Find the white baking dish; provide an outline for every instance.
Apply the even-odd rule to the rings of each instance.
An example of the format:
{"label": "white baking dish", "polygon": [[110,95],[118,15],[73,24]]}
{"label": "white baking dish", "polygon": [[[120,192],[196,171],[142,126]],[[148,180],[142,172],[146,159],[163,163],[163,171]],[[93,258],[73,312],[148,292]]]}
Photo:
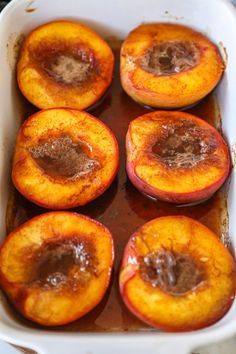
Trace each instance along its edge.
{"label": "white baking dish", "polygon": [[[1,199],[1,212],[0,216],[1,240],[5,237],[5,217],[11,156],[16,132],[20,123],[20,101],[17,94],[12,53],[16,38],[43,23],[58,18],[69,18],[78,19],[88,24],[100,33],[103,37],[112,36],[124,38],[131,29],[143,22],[177,22],[192,26],[207,34],[214,42],[224,46],[228,56],[226,73],[217,90],[218,99],[223,120],[223,131],[232,150],[232,159],[236,142],[236,126],[235,122],[236,106],[235,94],[236,90],[236,43],[234,38],[236,31],[236,15],[234,7],[227,0],[147,0],[143,1],[131,0],[38,0],[34,1],[18,0],[13,0],[4,10],[0,16],[0,90],[1,94],[0,117],[1,123],[0,135],[1,183],[0,187]],[[171,353],[186,354],[197,347],[225,339],[236,333],[236,303],[222,320],[208,328],[189,333],[174,334],[162,333],[157,331],[133,333],[62,333],[52,332],[25,327],[10,316],[2,299],[0,303],[0,338],[35,350],[40,353],[101,354],[115,354],[135,352],[135,354],[166,354]],[[236,246],[236,206],[234,202],[236,192],[235,179],[235,171],[233,171],[229,196],[229,230],[234,246]]]}

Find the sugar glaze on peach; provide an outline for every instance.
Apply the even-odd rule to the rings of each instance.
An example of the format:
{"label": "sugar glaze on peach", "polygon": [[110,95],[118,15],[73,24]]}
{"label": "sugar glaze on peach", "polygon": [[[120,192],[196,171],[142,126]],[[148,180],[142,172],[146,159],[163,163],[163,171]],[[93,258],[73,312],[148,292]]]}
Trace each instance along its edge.
{"label": "sugar glaze on peach", "polygon": [[[37,163],[46,173],[54,178],[64,178],[68,180],[74,180],[85,176],[91,173],[96,169],[100,168],[100,164],[98,160],[90,158],[86,152],[87,144],[81,142],[77,143],[73,143],[72,139],[68,136],[61,136],[57,138],[52,138],[48,139],[45,143],[42,143],[29,149],[32,156],[36,161]],[[90,145],[89,149],[91,152],[92,148]]]}
{"label": "sugar glaze on peach", "polygon": [[56,290],[62,287],[66,288],[68,287],[76,291],[78,287],[82,287],[86,285],[90,277],[96,275],[96,258],[94,246],[91,242],[81,240],[74,238],[76,239],[57,241],[59,240],[51,241],[42,245],[37,251],[33,252],[32,261],[31,279],[30,280],[31,285],[45,289],[52,288]]}
{"label": "sugar glaze on peach", "polygon": [[181,295],[190,290],[197,287],[205,278],[203,270],[199,267],[191,256],[187,254],[175,252],[168,250],[162,249],[159,251],[153,251],[144,256],[140,261],[140,276],[153,287],[158,287],[168,293],[176,296]]}
{"label": "sugar glaze on peach", "polygon": [[191,168],[201,162],[206,161],[213,163],[217,163],[217,159],[209,155],[213,154],[216,148],[216,143],[212,134],[208,130],[198,126],[191,121],[181,120],[178,122],[167,124],[161,124],[161,130],[160,137],[152,148],[153,154],[169,167],[180,168]]}
{"label": "sugar glaze on peach", "polygon": [[174,41],[170,42],[165,42],[155,45],[147,50],[145,54],[141,57],[140,62],[140,66],[145,70],[156,75],[167,75],[186,71],[192,68],[197,65],[199,58],[199,50],[194,42],[180,41]]}

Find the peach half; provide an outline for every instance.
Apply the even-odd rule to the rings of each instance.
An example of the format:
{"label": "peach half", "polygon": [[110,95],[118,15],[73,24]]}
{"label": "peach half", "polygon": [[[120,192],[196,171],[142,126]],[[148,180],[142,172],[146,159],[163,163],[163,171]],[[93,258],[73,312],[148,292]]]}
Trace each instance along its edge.
{"label": "peach half", "polygon": [[224,64],[218,49],[206,36],[188,27],[181,25],[166,23],[153,23],[141,25],[132,31],[122,45],[121,54],[121,65],[120,65],[122,85],[127,94],[140,103],[154,107],[171,109],[183,107],[196,103],[214,89],[221,77],[224,70]]}
{"label": "peach half", "polygon": [[38,112],[27,119],[20,129],[16,141],[12,172],[12,179],[15,186],[27,199],[43,207],[53,209],[66,209],[86,204],[99,196],[109,187],[117,173],[119,156],[118,145],[113,133],[100,121],[89,114],[75,109],[57,108]]}
{"label": "peach half", "polygon": [[94,104],[99,100],[110,85],[112,80],[114,61],[112,50],[104,40],[96,33],[88,27],[77,22],[65,21],[54,21],[43,25],[33,30],[26,38],[21,49],[19,59],[17,66],[17,78],[19,87],[24,96],[33,104],[37,107],[43,109],[57,107],[71,107],[79,109],[84,109]]}
{"label": "peach half", "polygon": [[134,119],[129,126],[126,138],[127,162],[126,169],[130,179],[137,189],[151,197],[178,204],[185,203],[197,203],[209,198],[223,183],[229,174],[230,168],[230,158],[227,145],[217,130],[203,120],[185,112],[163,111],[155,111]]}
{"label": "peach half", "polygon": [[189,331],[205,327],[216,322],[229,310],[235,296],[236,278],[236,271],[235,262],[232,256],[212,231],[195,220],[182,216],[168,216],[155,219],[142,226],[130,239],[125,249],[122,262],[119,281],[121,295],[125,303],[132,313],[145,322],[154,327],[169,331]]}
{"label": "peach half", "polygon": [[10,233],[0,249],[0,285],[12,303],[22,315],[34,322],[47,326],[66,324],[80,318],[91,310],[101,301],[108,287],[113,263],[113,243],[112,236],[106,227],[94,220],[79,214],[68,212],[50,212],[33,218]]}

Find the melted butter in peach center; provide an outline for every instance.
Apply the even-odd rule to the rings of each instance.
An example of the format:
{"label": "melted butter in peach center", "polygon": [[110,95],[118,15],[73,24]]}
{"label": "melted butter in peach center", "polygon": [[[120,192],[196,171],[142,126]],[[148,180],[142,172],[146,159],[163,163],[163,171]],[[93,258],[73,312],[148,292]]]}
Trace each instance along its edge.
{"label": "melted butter in peach center", "polygon": [[37,69],[41,69],[46,74],[54,80],[64,85],[70,86],[84,84],[95,74],[99,72],[99,66],[93,50],[86,45],[79,42],[79,38],[75,39],[74,43],[68,42],[61,39],[61,40],[54,38],[54,40],[42,41],[35,46],[30,47],[29,51],[34,63],[37,63]]}
{"label": "melted butter in peach center", "polygon": [[96,272],[94,249],[91,245],[87,245],[83,242],[69,241],[58,242],[53,242],[43,245],[34,256],[32,260],[32,270],[31,283],[41,287],[54,288],[65,285],[72,285],[73,288],[78,283],[84,281],[87,273],[92,274]]}
{"label": "melted butter in peach center", "polygon": [[210,132],[199,127],[193,123],[182,120],[175,124],[163,124],[161,135],[153,146],[152,151],[157,158],[158,158],[169,167],[180,168],[192,168],[202,161],[206,160],[216,150],[216,143]]}
{"label": "melted butter in peach center", "polygon": [[61,136],[63,137],[49,139],[44,143],[38,145],[30,149],[31,156],[32,156],[40,167],[50,176],[54,178],[75,179],[81,178],[89,174],[100,167],[100,163],[96,160],[90,158],[84,150],[82,144],[77,144],[73,143],[71,138],[67,136]]}
{"label": "melted butter in peach center", "polygon": [[140,265],[140,274],[143,280],[147,281],[153,288],[158,287],[162,290],[168,293],[175,295],[180,295],[194,288],[198,285],[204,280],[204,276],[203,272],[195,263],[193,259],[190,255],[177,253],[165,250],[162,250],[158,252],[152,252],[148,254],[141,260]]}
{"label": "melted butter in peach center", "polygon": [[197,47],[194,43],[190,42],[180,41],[174,41],[172,42],[165,42],[155,45],[145,53],[145,55],[141,59],[141,67],[145,70],[150,72],[156,75],[167,75],[174,74],[186,71],[192,68],[197,65],[199,58],[199,51]]}
{"label": "melted butter in peach center", "polygon": [[72,56],[64,55],[59,55],[52,60],[47,63],[47,65],[44,65],[44,68],[49,75],[53,77],[56,81],[61,82],[67,84],[71,84],[75,83],[76,84],[84,82],[89,76],[91,74],[92,68],[91,62],[83,60],[76,58]]}

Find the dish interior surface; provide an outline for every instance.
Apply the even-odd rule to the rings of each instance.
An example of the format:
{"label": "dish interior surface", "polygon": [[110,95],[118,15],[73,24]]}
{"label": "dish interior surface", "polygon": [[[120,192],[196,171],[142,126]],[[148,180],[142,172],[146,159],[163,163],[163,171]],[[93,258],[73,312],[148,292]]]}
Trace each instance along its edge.
{"label": "dish interior surface", "polygon": [[[130,183],[125,173],[125,135],[130,121],[151,110],[131,100],[121,88],[119,77],[119,38],[125,38],[129,31],[143,22],[170,22],[186,24],[208,35],[219,47],[227,63],[226,72],[216,91],[187,112],[200,116],[221,130],[221,116],[222,118],[222,129],[232,153],[232,161],[234,165],[234,149],[236,152],[236,126],[235,122],[236,102],[234,95],[236,88],[236,69],[234,65],[236,61],[236,49],[231,37],[236,28],[236,19],[233,9],[224,0],[194,1],[165,0],[160,1],[149,0],[143,3],[122,0],[108,3],[104,0],[96,1],[90,7],[88,1],[58,0],[56,6],[46,0],[30,1],[14,0],[2,14],[0,25],[0,43],[2,55],[0,59],[2,74],[0,81],[3,100],[0,114],[1,124],[1,205],[1,241],[6,236],[5,216],[10,194],[7,216],[7,232],[33,216],[46,211],[30,203],[9,186],[11,159],[16,132],[21,122],[36,110],[23,99],[17,88],[15,77],[15,63],[20,42],[27,33],[38,25],[57,18],[76,19],[88,24],[106,38],[113,48],[116,56],[116,68],[112,85],[101,102],[89,112],[100,119],[112,129],[117,138],[120,149],[120,164],[119,173],[109,190],[96,200],[86,206],[74,209],[80,213],[88,215],[105,224],[113,234],[115,245],[115,264],[111,286],[102,303],[80,321],[52,330],[67,332],[141,331],[145,333],[155,331],[132,316],[123,304],[118,291],[117,277],[123,250],[128,239],[135,230],[146,222],[159,216],[181,214],[192,217],[211,228],[228,245],[228,234],[234,247],[236,236],[233,232],[236,227],[235,207],[233,203],[235,196],[235,179],[233,170],[230,180],[224,187],[205,203],[189,207],[178,207],[162,202],[156,202],[139,193]],[[3,296],[0,304],[0,313],[3,330],[9,328],[28,331],[33,334],[39,327],[23,319],[7,305]],[[235,303],[228,314],[210,329],[219,329],[230,325],[228,333],[236,331],[236,308]],[[226,207],[226,197],[229,192],[228,209]],[[210,330],[197,331],[204,333]]]}
{"label": "dish interior surface", "polygon": [[[227,184],[217,192],[214,196],[204,203],[198,205],[182,207],[159,201],[155,201],[141,194],[130,182],[125,171],[126,156],[125,149],[125,137],[129,122],[134,118],[150,111],[150,109],[142,106],[135,102],[123,92],[119,79],[119,48],[114,50],[116,61],[116,65],[113,83],[102,102],[89,112],[100,119],[111,128],[118,140],[120,152],[120,165],[118,175],[110,188],[102,196],[85,206],[72,209],[75,211],[89,216],[105,224],[112,233],[115,245],[115,262],[111,286],[104,299],[94,310],[80,320],[65,326],[57,328],[58,330],[75,331],[127,331],[144,330],[149,327],[137,319],[126,309],[119,294],[118,283],[119,266],[124,248],[129,238],[137,228],[146,222],[160,216],[171,215],[185,215],[198,220],[210,228],[230,247],[227,231],[228,224],[226,204]],[[24,198],[12,186],[7,212],[7,233],[34,216],[47,211],[35,205]],[[210,123],[220,129],[221,124],[216,99],[212,93],[199,104],[187,111],[206,119]],[[36,109],[25,101],[25,118]],[[28,325],[33,325],[19,317],[18,319]]]}

